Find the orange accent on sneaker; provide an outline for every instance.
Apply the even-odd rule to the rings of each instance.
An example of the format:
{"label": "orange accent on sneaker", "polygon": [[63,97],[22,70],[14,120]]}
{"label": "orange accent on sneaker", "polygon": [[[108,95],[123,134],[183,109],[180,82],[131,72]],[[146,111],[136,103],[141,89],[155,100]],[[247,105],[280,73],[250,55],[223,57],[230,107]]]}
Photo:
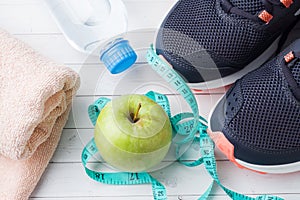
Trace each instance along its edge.
{"label": "orange accent on sneaker", "polygon": [[227,158],[231,161],[235,163],[234,151],[234,147],[228,140],[224,135],[222,132],[212,132],[208,130],[207,131],[208,133],[211,138],[214,142],[216,146],[220,149],[222,153],[226,155]]}
{"label": "orange accent on sneaker", "polygon": [[284,59],[286,63],[288,63],[294,59],[295,57],[293,52],[291,50],[289,53],[284,56]]}
{"label": "orange accent on sneaker", "polygon": [[289,8],[292,3],[293,5],[293,0],[280,0],[281,3],[287,8]]}
{"label": "orange accent on sneaker", "polygon": [[246,169],[262,174],[266,174],[266,172],[262,172],[251,169],[250,169],[239,164],[236,160],[234,156],[234,147],[224,135],[222,132],[212,132],[211,130],[207,129],[207,132],[218,148],[226,157],[238,167],[242,169]]}
{"label": "orange accent on sneaker", "polygon": [[191,88],[191,90],[195,93],[203,92],[204,90],[197,89]]}
{"label": "orange accent on sneaker", "polygon": [[263,10],[258,16],[259,18],[268,24],[271,20],[272,20],[273,16],[265,10]]}
{"label": "orange accent on sneaker", "polygon": [[225,93],[232,85],[231,83],[230,85],[222,86],[217,88],[207,89],[200,90],[200,89],[191,88],[194,93],[203,93],[214,94],[218,94]]}

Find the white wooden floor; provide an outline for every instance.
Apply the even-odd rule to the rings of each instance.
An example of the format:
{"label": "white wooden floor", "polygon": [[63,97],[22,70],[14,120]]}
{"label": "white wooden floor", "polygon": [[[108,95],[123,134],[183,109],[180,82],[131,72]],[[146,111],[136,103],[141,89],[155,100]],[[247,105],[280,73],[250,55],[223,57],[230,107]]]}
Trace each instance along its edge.
{"label": "white wooden floor", "polygon": [[[130,73],[126,73],[120,76],[112,76],[107,73],[96,57],[89,57],[75,50],[68,44],[52,19],[42,0],[0,0],[0,27],[7,30],[32,46],[41,53],[59,63],[64,63],[79,72],[83,83],[73,103],[73,109],[68,122],[63,132],[62,137],[56,152],[38,185],[32,195],[30,200],[52,200],[56,199],[67,200],[76,199],[84,200],[105,199],[109,200],[116,199],[130,199],[134,200],[141,199],[152,199],[151,185],[125,186],[116,186],[100,184],[87,177],[80,161],[81,152],[84,146],[93,136],[93,127],[89,120],[86,112],[88,105],[99,96],[111,96],[135,92],[142,93],[152,89],[169,94],[173,93],[172,89],[157,76],[141,58],[138,65],[132,69]],[[217,151],[217,160],[219,175],[222,183],[232,189],[242,193],[251,195],[266,194],[275,194],[288,199],[300,200],[300,173],[295,173],[283,175],[263,175],[237,168]],[[210,183],[211,179],[203,167],[187,168],[175,163],[168,167],[152,174],[166,186],[169,199],[195,199],[204,192]],[[166,13],[177,0],[124,0],[129,16],[129,30],[157,28]],[[222,95],[222,91],[216,91],[212,93],[200,93],[196,95],[200,108],[200,113],[206,117],[214,104]],[[135,35],[133,43],[138,47],[148,47],[153,40],[153,30],[142,30]],[[188,111],[188,107],[178,95],[170,95],[173,112]],[[217,200],[230,199],[217,186],[213,191],[211,198]],[[300,36],[300,24],[296,31],[290,35],[294,38]],[[190,155],[189,159],[196,155],[197,147],[194,151],[195,155]]]}

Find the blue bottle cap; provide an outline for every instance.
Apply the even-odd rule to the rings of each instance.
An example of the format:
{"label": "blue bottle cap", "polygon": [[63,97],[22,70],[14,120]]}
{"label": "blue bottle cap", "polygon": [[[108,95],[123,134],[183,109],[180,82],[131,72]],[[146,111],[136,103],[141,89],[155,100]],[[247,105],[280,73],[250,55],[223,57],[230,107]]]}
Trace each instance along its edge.
{"label": "blue bottle cap", "polygon": [[100,60],[104,63],[107,68],[112,74],[116,74],[124,71],[134,64],[137,58],[137,55],[129,44],[128,40],[125,40],[121,38],[118,38],[107,45],[100,54]]}

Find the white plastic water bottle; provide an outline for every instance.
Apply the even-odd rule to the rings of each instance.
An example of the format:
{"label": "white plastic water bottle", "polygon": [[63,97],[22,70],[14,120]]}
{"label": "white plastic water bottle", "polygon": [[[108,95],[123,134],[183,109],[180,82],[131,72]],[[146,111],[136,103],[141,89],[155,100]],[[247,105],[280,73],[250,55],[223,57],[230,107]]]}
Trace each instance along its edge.
{"label": "white plastic water bottle", "polygon": [[45,1],[57,23],[66,38],[73,47],[83,52],[90,54],[98,50],[98,55],[110,72],[114,74],[119,73],[127,69],[135,62],[137,57],[134,51],[130,46],[128,41],[119,36],[127,32],[127,14],[125,6],[121,0],[45,0]]}

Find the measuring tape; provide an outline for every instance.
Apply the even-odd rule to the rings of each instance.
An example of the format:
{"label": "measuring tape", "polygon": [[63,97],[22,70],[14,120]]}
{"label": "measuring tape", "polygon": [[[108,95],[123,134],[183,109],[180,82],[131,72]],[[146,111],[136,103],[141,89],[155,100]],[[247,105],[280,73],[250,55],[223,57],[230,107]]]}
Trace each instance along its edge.
{"label": "measuring tape", "polygon": [[[198,105],[194,96],[190,89],[182,78],[165,62],[158,57],[154,50],[153,45],[152,44],[147,54],[147,61],[157,73],[176,89],[183,97],[186,100],[192,111],[191,113],[180,113],[174,116],[171,116],[170,107],[167,97],[164,95],[153,92],[149,92],[145,95],[158,103],[166,112],[170,119],[175,135],[183,136],[180,141],[172,141],[176,143],[176,159],[185,166],[194,167],[203,163],[206,169],[214,180],[212,182],[207,189],[199,199],[202,200],[207,199],[211,192],[213,187],[213,184],[216,183],[225,191],[227,195],[236,200],[282,200],[282,198],[269,195],[261,195],[255,198],[240,194],[229,189],[222,185],[218,177],[216,162],[214,155],[214,144],[206,132],[207,127],[205,119],[199,115]],[[113,173],[93,171],[86,166],[91,157],[95,156],[98,152],[98,150],[93,139],[84,147],[82,154],[82,162],[88,176],[96,181],[107,184],[118,185],[152,184],[152,188],[154,200],[167,200],[167,194],[164,186],[147,172],[134,173],[124,172],[117,172]],[[182,161],[179,153],[181,147],[189,142],[199,144],[202,157],[194,161]],[[95,126],[97,118],[103,108],[111,100],[103,97],[99,99],[89,106],[88,111],[90,119]]]}

